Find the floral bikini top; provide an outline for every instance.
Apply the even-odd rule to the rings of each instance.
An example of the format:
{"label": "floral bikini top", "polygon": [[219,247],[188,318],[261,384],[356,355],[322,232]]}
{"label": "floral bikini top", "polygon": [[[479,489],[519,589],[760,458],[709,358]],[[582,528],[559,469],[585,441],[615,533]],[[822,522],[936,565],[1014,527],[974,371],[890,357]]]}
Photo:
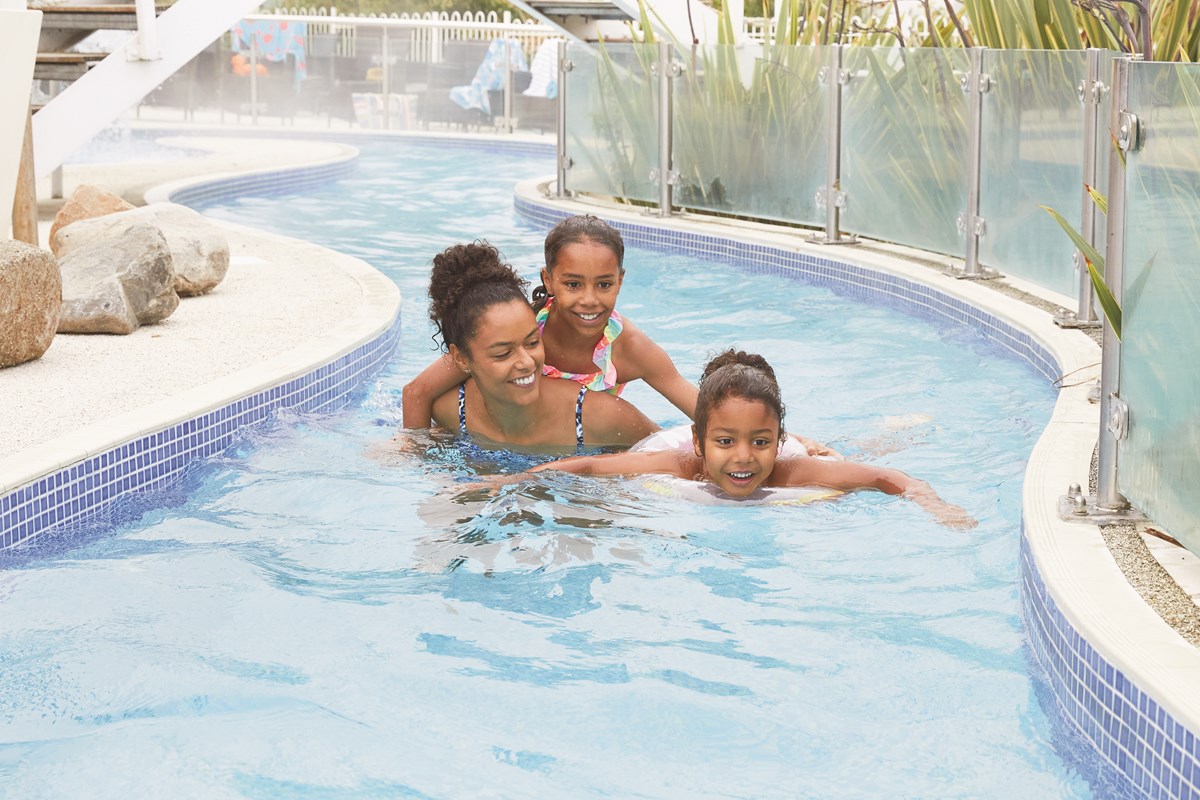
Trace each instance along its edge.
{"label": "floral bikini top", "polygon": [[[627,384],[617,382],[617,371],[612,359],[612,345],[623,329],[623,320],[615,308],[610,315],[601,337],[593,352],[593,363],[600,369],[596,373],[575,373],[565,372],[548,364],[543,365],[542,374],[548,377],[565,378],[579,383],[588,389],[596,391],[605,391],[619,396]],[[549,298],[545,306],[537,312],[536,321],[540,332],[543,332],[554,298]]]}

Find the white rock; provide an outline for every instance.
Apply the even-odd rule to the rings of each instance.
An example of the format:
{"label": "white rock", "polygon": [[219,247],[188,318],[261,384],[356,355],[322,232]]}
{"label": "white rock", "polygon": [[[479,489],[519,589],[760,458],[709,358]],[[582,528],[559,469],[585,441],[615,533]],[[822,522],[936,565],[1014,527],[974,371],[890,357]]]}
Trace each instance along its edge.
{"label": "white rock", "polygon": [[179,299],[174,290],[175,278],[172,268],[172,258],[165,238],[157,227],[142,222],[128,221],[125,226],[111,231],[112,235],[80,246],[60,259],[63,285],[63,308],[58,330],[63,333],[107,333],[128,334],[141,325],[152,324],[168,317],[178,305]]}

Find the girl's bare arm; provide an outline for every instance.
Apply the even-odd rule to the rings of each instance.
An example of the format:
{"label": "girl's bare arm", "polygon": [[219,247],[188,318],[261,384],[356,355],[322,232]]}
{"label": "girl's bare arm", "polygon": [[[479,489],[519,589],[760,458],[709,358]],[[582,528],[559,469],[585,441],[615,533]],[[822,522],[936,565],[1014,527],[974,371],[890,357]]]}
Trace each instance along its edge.
{"label": "girl's bare arm", "polygon": [[684,378],[666,351],[626,319],[626,328],[621,337],[626,339],[617,363],[619,372],[628,379],[642,379],[692,420],[694,416],[697,393],[697,387]]}
{"label": "girl's bare arm", "polygon": [[430,428],[433,420],[433,404],[440,397],[461,383],[466,376],[454,364],[449,355],[442,355],[405,386],[402,391],[402,422],[404,427],[409,429]]}
{"label": "girl's bare arm", "polygon": [[903,496],[917,503],[944,525],[954,528],[966,529],[975,527],[978,523],[965,509],[941,499],[927,482],[912,477],[898,470],[859,463],[806,458],[779,460],[772,475],[771,485],[801,486],[816,485],[847,491],[862,489],[872,489],[890,494]]}
{"label": "girl's bare arm", "polygon": [[680,454],[674,451],[655,451],[647,452],[621,453],[571,457],[541,464],[531,469],[530,472],[539,472],[549,470],[562,471],[576,474],[601,475],[667,474],[682,477],[683,466]]}

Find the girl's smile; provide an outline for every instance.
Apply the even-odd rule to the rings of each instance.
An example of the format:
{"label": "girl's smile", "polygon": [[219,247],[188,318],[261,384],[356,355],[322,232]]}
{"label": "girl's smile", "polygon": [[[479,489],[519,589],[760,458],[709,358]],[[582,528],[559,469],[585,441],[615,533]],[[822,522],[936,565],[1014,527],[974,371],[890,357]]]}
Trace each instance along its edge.
{"label": "girl's smile", "polygon": [[703,459],[705,476],[730,497],[745,497],[751,494],[769,478],[775,466],[780,442],[780,424],[778,416],[763,401],[746,399],[739,397],[729,397],[710,409],[703,442],[693,433],[695,453]]}
{"label": "girl's smile", "polygon": [[571,327],[583,334],[593,336],[604,328],[615,306],[622,280],[621,271],[616,254],[607,246],[585,240],[564,246],[559,253],[554,268],[543,271],[543,281],[548,293],[554,297],[554,307]]}

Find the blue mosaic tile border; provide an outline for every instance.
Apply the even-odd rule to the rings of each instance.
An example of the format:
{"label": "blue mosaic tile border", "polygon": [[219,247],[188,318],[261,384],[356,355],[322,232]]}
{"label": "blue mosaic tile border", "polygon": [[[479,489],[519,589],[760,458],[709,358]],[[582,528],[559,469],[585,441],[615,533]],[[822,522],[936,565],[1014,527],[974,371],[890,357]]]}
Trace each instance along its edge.
{"label": "blue mosaic tile border", "polygon": [[1095,750],[1127,781],[1127,789],[1149,798],[1197,800],[1200,796],[1200,744],[1195,736],[1108,662],[1069,624],[1048,592],[1039,573],[1026,536],[1022,534],[1020,554],[1021,592],[1024,621],[1034,654],[1045,670],[1064,720],[1090,742]]}
{"label": "blue mosaic tile border", "polygon": [[281,407],[306,412],[335,410],[348,404],[367,380],[379,371],[392,356],[398,344],[401,326],[399,315],[387,331],[350,352],[310,372],[159,431],[144,435],[0,496],[0,549],[12,547],[55,528],[79,522],[97,515],[122,496],[135,492],[157,489],[178,480],[189,466],[223,451],[233,443],[242,427],[263,421]]}
{"label": "blue mosaic tile border", "polygon": [[[847,296],[878,302],[882,299],[899,308],[920,315],[967,325],[987,339],[998,344],[1029,364],[1049,381],[1057,381],[1061,374],[1057,360],[1028,334],[996,316],[920,283],[855,265],[766,245],[747,244],[725,238],[686,231],[667,230],[617,219],[607,219],[622,235],[627,244],[718,259],[756,272],[797,275],[814,284],[830,287]],[[571,214],[567,211],[544,207],[521,197],[515,197],[515,211],[533,224],[548,228]]]}
{"label": "blue mosaic tile border", "polygon": [[246,175],[242,175],[186,186],[171,192],[168,199],[174,203],[191,206],[202,206],[211,202],[225,199],[233,195],[244,195],[270,193],[275,194],[321,184],[347,176],[355,170],[358,158],[357,154],[324,164],[299,167],[288,167]]}

